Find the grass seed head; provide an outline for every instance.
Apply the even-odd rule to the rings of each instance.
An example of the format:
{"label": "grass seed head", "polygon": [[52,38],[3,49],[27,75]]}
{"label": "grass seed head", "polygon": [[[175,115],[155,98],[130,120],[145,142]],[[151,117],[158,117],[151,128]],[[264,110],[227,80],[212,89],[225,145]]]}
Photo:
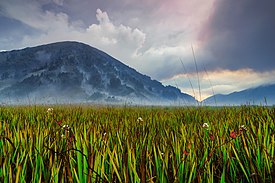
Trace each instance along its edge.
{"label": "grass seed head", "polygon": [[241,125],[239,128],[240,131],[247,131],[247,127],[245,125]]}
{"label": "grass seed head", "polygon": [[53,112],[53,108],[48,108],[47,111],[47,113],[52,113]]}
{"label": "grass seed head", "polygon": [[63,125],[62,128],[63,129],[68,131],[69,132],[70,127],[67,125]]}
{"label": "grass seed head", "polygon": [[138,117],[137,122],[143,122],[143,119],[140,117]]}
{"label": "grass seed head", "polygon": [[209,125],[207,123],[203,123],[203,127],[202,125],[203,128],[208,129],[209,127]]}

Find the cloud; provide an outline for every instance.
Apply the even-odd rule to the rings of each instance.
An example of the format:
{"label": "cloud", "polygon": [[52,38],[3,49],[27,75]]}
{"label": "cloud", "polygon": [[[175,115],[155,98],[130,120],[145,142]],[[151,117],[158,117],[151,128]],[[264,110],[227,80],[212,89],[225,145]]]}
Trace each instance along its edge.
{"label": "cloud", "polygon": [[64,0],[53,0],[54,3],[58,5],[62,6],[64,2]]}
{"label": "cloud", "polygon": [[275,23],[274,19],[275,15],[275,1],[266,1],[248,0],[236,1],[218,0],[215,5],[215,10],[209,20],[209,21],[201,31],[200,38],[203,45],[202,49],[209,53],[212,57],[211,59],[207,60],[208,64],[212,69],[221,68],[235,70],[242,68],[250,68],[254,70],[261,71],[271,70],[275,69]]}
{"label": "cloud", "polygon": [[85,37],[87,36],[91,37],[89,43],[95,45],[95,46],[104,50],[116,57],[125,61],[129,63],[129,58],[133,58],[137,55],[139,50],[143,45],[146,38],[146,34],[137,28],[132,28],[123,24],[117,25],[110,21],[108,14],[106,12],[102,12],[99,8],[97,10],[96,16],[99,24],[93,24],[88,27],[85,32]]}
{"label": "cloud", "polygon": [[[240,91],[245,89],[250,88],[256,87],[261,85],[274,84],[275,80],[274,76],[275,74],[275,70],[271,71],[261,72],[250,69],[242,69],[231,71],[233,70],[223,69],[219,70],[204,72],[199,72],[200,82],[200,87],[203,89],[201,90],[202,96],[202,100],[214,94],[228,94],[234,91]],[[187,74],[180,74],[168,79],[161,81],[167,85],[177,85],[182,91],[186,92],[195,97],[199,100],[199,94],[197,77],[197,73],[191,73]],[[190,85],[189,80],[190,80],[192,87]],[[193,86],[194,92],[192,89]]]}
{"label": "cloud", "polygon": [[100,24],[110,24],[110,21],[107,13],[105,12],[103,12],[99,9],[97,9],[96,13],[96,17]]}
{"label": "cloud", "polygon": [[[90,25],[85,28],[83,28],[81,21],[72,21],[67,13],[61,12],[57,13],[49,10],[43,10],[42,5],[38,3],[13,3],[4,3],[5,7],[6,15],[40,32],[40,34],[31,35],[27,34],[22,36],[21,44],[16,43],[20,48],[53,42],[68,40],[73,40],[83,42],[89,44],[105,51],[115,57],[129,63],[131,58],[137,56],[139,50],[143,45],[147,35],[138,28],[133,28],[122,24],[116,25],[110,20],[108,14],[100,9],[96,9],[96,18],[98,22]],[[31,9],[32,15],[26,13]],[[0,48],[4,50],[9,48]]]}
{"label": "cloud", "polygon": [[[143,72],[147,73],[151,73],[150,74],[151,77],[160,79],[169,78],[177,74],[183,73],[184,71],[181,61],[182,60],[187,67],[188,65],[188,70],[193,68],[192,66],[190,69],[190,65],[194,66],[194,62],[193,62],[191,54],[192,54],[190,45],[186,45],[182,44],[184,45],[173,46],[167,45],[151,47],[149,48],[145,51],[137,58],[137,65],[134,67],[138,68],[143,67]],[[138,63],[141,63],[142,61],[143,65],[138,65]]]}
{"label": "cloud", "polygon": [[10,0],[12,1],[1,2],[5,16],[9,18],[20,22],[20,23],[39,31],[41,31],[41,33],[46,33],[50,31],[57,30],[64,28],[65,29],[69,27],[70,25],[68,24],[73,24],[73,22],[69,22],[69,18],[67,14],[62,12],[56,13],[52,11],[43,9],[43,4],[38,3],[38,1],[25,0],[28,1],[23,3],[24,2],[14,0]]}

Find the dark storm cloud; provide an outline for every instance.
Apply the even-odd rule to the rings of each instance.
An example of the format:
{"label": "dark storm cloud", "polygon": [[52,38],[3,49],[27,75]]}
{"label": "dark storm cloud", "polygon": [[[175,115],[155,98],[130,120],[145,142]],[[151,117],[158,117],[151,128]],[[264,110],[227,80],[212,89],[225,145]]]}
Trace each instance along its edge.
{"label": "dark storm cloud", "polygon": [[264,1],[252,0],[235,0],[231,1],[225,0],[217,0],[215,10],[209,20],[208,24],[202,31],[202,39],[205,43],[203,49],[208,50],[212,55],[213,60],[209,62],[208,66],[213,68],[217,67],[234,70],[245,68],[251,68],[260,71],[271,70],[275,69],[275,1],[271,0]]}

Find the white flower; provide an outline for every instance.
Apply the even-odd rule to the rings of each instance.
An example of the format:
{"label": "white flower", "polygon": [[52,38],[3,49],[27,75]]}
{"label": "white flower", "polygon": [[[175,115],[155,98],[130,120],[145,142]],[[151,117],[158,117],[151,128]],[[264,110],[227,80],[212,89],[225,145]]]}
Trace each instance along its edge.
{"label": "white flower", "polygon": [[48,108],[47,111],[49,113],[53,112],[53,108]]}
{"label": "white flower", "polygon": [[65,135],[63,134],[62,133],[61,138],[65,138]]}
{"label": "white flower", "polygon": [[240,131],[246,131],[247,129],[245,125],[241,125],[239,128]]}
{"label": "white flower", "polygon": [[69,133],[69,128],[71,128],[67,125],[63,125],[62,128],[63,129],[67,130]]}
{"label": "white flower", "polygon": [[104,132],[103,136],[104,136],[108,133]]}
{"label": "white flower", "polygon": [[203,126],[201,127],[205,128],[209,128],[209,125],[207,123],[203,123]]}
{"label": "white flower", "polygon": [[138,117],[137,122],[143,122],[143,119],[140,117]]}

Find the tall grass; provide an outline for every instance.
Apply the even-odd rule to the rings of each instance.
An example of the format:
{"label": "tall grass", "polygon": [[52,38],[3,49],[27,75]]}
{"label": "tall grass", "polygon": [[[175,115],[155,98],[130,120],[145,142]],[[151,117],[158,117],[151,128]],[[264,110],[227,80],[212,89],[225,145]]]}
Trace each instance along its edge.
{"label": "tall grass", "polygon": [[[0,107],[0,182],[274,182],[275,169],[274,164],[274,124],[275,108],[244,106],[240,107],[212,108],[207,107],[191,108],[108,107],[68,106],[55,106],[53,111],[47,113],[47,106],[32,106],[28,107]],[[207,123],[209,127],[203,129],[203,123]]]}

